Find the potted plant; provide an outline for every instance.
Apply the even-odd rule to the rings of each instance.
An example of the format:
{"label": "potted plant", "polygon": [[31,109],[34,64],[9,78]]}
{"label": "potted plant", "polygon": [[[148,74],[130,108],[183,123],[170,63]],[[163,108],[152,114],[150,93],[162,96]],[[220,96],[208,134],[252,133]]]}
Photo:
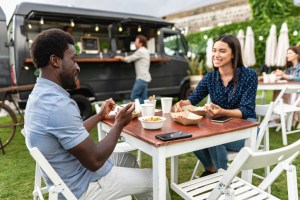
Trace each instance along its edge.
{"label": "potted plant", "polygon": [[192,56],[188,59],[189,63],[189,69],[190,81],[190,85],[191,89],[195,89],[195,88],[200,81],[202,80],[203,76],[204,63],[204,59],[200,59],[200,56]]}
{"label": "potted plant", "polygon": [[108,42],[104,41],[103,40],[100,44],[100,49],[104,52],[102,53],[107,53],[109,48],[109,46]]}

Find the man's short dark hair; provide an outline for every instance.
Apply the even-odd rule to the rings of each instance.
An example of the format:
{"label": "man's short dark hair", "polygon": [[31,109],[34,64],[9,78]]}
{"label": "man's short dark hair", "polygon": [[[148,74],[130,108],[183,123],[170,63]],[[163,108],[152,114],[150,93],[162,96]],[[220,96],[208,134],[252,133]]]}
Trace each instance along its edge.
{"label": "man's short dark hair", "polygon": [[147,38],[143,35],[137,35],[136,38],[138,38],[140,43],[142,43],[142,47],[143,46],[147,48]]}
{"label": "man's short dark hair", "polygon": [[42,68],[48,65],[50,58],[51,55],[55,55],[60,58],[63,59],[64,53],[68,48],[68,44],[74,45],[74,41],[71,35],[59,29],[53,28],[54,29],[49,29],[42,32],[36,36],[31,46],[30,53],[34,64],[36,68]]}

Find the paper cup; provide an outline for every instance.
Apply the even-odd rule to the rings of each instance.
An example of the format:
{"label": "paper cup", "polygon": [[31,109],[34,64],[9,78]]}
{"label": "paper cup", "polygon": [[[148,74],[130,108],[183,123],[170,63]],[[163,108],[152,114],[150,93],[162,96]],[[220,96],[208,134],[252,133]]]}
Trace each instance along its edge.
{"label": "paper cup", "polygon": [[155,110],[153,111],[155,114],[156,105],[156,101],[158,100],[144,100],[145,105],[146,104],[150,104],[154,105],[153,109]]}
{"label": "paper cup", "polygon": [[269,83],[269,75],[267,74],[263,74],[263,82],[265,83]]}
{"label": "paper cup", "polygon": [[135,99],[135,110],[138,114],[140,111],[140,103],[139,99]]}
{"label": "paper cup", "polygon": [[154,116],[155,114],[155,109],[153,104],[141,104],[140,107],[142,116]]}
{"label": "paper cup", "polygon": [[170,113],[172,106],[172,102],[173,98],[171,97],[163,97],[161,98],[162,112],[165,113]]}

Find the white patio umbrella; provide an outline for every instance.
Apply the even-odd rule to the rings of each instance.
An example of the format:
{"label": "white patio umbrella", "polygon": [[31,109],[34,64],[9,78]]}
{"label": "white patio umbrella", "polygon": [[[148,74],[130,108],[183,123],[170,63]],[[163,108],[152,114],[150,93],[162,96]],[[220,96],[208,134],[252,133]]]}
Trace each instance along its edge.
{"label": "white patio umbrella", "polygon": [[211,69],[213,67],[212,58],[212,53],[213,43],[213,39],[211,38],[209,38],[207,42],[206,55],[206,66]]}
{"label": "white patio umbrella", "polygon": [[278,40],[278,44],[276,54],[276,60],[275,65],[278,66],[284,66],[286,63],[286,56],[287,50],[289,47],[289,41],[288,32],[288,28],[286,23],[283,23],[281,27],[280,34]]}
{"label": "white patio umbrella", "polygon": [[270,67],[271,66],[275,66],[276,64],[276,55],[277,41],[276,30],[276,26],[273,24],[270,29],[269,35],[268,36],[266,44],[265,59],[265,64]]}
{"label": "white patio umbrella", "polygon": [[242,54],[242,58],[244,62],[244,38],[245,40],[244,31],[241,29],[240,29],[237,35],[237,37],[240,43]]}
{"label": "white patio umbrella", "polygon": [[252,28],[249,26],[248,25],[246,32],[245,44],[244,49],[244,65],[248,67],[253,66],[256,62],[256,60],[254,48],[255,43],[254,42],[254,34]]}

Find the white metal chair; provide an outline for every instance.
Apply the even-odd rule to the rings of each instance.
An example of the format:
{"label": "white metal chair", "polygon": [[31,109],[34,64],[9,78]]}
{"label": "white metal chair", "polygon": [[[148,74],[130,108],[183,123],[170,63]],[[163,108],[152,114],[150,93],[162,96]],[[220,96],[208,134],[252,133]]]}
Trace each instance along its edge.
{"label": "white metal chair", "polygon": [[[265,107],[256,106],[256,113],[259,113],[264,116],[264,118],[259,127],[259,132],[257,136],[256,145],[256,150],[266,151],[269,150],[269,131],[268,124],[270,120],[272,113],[274,109],[275,104],[272,101],[268,106],[268,107],[263,106]],[[194,180],[192,179],[198,178],[196,174],[197,174],[201,165],[201,162],[198,160],[195,167],[190,180]],[[238,152],[229,151],[228,154],[228,160],[231,161],[235,158],[238,153]],[[270,170],[268,166],[265,170],[265,177],[269,172]],[[253,175],[259,178],[262,179],[263,179],[263,177],[256,174]],[[264,139],[263,143],[262,145],[262,141]]]}
{"label": "white metal chair", "polygon": [[[43,194],[50,192],[49,193],[49,200],[57,200],[58,196],[58,193],[62,193],[67,200],[77,200],[77,199],[71,191],[65,184],[58,175],[52,167],[39,150],[39,149],[35,147],[30,149],[29,150],[31,155],[34,159],[36,161],[35,176],[33,195],[33,200],[44,200]],[[42,185],[43,177],[42,179],[41,169],[43,170],[54,184],[53,186],[48,189],[46,186],[42,187]],[[132,200],[131,196],[120,198],[116,200]],[[21,132],[26,139],[26,134],[24,129],[22,129]]]}
{"label": "white metal chair", "polygon": [[[292,130],[290,129],[292,128],[293,114],[300,111],[300,107],[297,107],[297,106],[300,101],[300,96],[295,100],[291,100],[292,104],[283,103],[283,100],[281,96],[281,100],[280,98],[279,103],[275,106],[274,113],[280,116],[281,129],[282,135],[283,144],[286,145],[288,144],[287,139],[287,135],[290,134],[295,133],[299,133],[300,131],[300,129]],[[295,98],[298,91],[299,90],[293,89],[287,89],[285,92],[295,96],[293,97]]]}
{"label": "white metal chair", "polygon": [[[114,150],[114,152],[127,152],[137,150],[136,148],[125,142],[119,142],[116,146]],[[99,122],[97,125],[98,135],[98,140],[100,141],[105,137],[107,133],[100,131],[102,130],[100,126],[101,126]],[[141,165],[141,158],[142,152],[139,150],[138,149],[137,156],[137,161],[139,165],[140,167]],[[95,109],[96,113],[99,113],[101,108],[99,104],[95,104]]]}
{"label": "white metal chair", "polygon": [[[57,200],[58,198],[58,194],[60,193],[68,200],[78,200],[75,196],[63,181],[55,171],[49,163],[42,154],[37,147],[34,147],[29,149],[31,155],[34,159],[36,161],[37,167],[43,170],[44,172],[49,178],[53,183],[54,185],[49,188],[49,200]],[[39,199],[44,199],[42,193],[43,195],[42,190],[38,187],[36,187],[35,190],[38,194]],[[35,169],[38,170],[40,169]]]}
{"label": "white metal chair", "polygon": [[[67,186],[62,180],[49,163],[36,146],[33,148],[29,148],[29,152],[36,162],[34,187],[33,196],[33,200],[44,200],[43,194],[50,192],[49,193],[49,200],[57,200],[58,198],[58,194],[60,193],[68,200],[78,200],[75,196]],[[41,168],[53,183],[54,185],[52,186],[48,189],[46,186],[42,187],[42,181]],[[22,129],[21,132],[26,139],[26,134],[24,129]]]}
{"label": "white metal chair", "polygon": [[[298,93],[298,89],[287,88],[289,87],[287,85],[285,88],[281,90],[274,102],[275,106],[273,114],[271,117],[271,121],[272,120],[280,119],[280,123],[275,123],[269,124],[269,127],[277,127],[276,131],[279,131],[281,128],[283,143],[285,145],[287,145],[287,135],[290,134],[300,132],[299,128],[295,130],[291,130],[292,126],[293,114],[300,111],[300,107],[296,107],[300,101],[300,95],[296,100],[296,94]],[[284,103],[283,102],[283,95],[285,94],[290,94],[291,96],[291,100],[292,104]],[[263,111],[263,107],[267,108],[269,106],[267,105],[258,105],[256,106],[260,106]]]}
{"label": "white metal chair", "polygon": [[[174,182],[171,183],[171,188],[182,197],[186,200],[196,200],[206,199],[210,200],[223,199],[251,199],[255,200],[262,199],[279,199],[268,192],[264,192],[278,177],[283,171],[286,171],[287,177],[288,199],[294,200],[298,200],[297,177],[296,169],[292,162],[300,153],[300,139],[298,141],[290,145],[275,150],[260,152],[253,152],[249,147],[244,147],[239,153],[229,167],[227,171],[221,170],[217,173],[193,180],[184,183],[178,184]],[[276,166],[272,171],[257,187],[237,177],[238,173],[244,170],[263,168],[267,166],[271,166],[276,164]]]}

